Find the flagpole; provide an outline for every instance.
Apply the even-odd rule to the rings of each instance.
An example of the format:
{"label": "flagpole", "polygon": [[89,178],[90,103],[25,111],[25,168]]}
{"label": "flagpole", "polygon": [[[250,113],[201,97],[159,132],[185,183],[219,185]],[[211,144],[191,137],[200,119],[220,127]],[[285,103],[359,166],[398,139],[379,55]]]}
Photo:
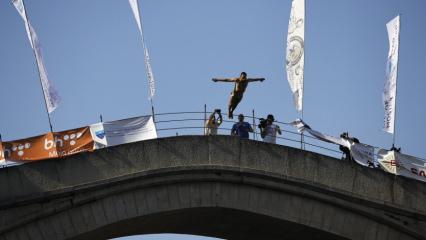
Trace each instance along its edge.
{"label": "flagpole", "polygon": [[152,117],[155,125],[155,114],[153,102],[152,98],[150,99],[151,101],[151,107]]}
{"label": "flagpole", "polygon": [[[305,40],[305,36],[306,30],[305,32],[306,24],[306,1],[304,0],[303,7],[304,5],[304,12],[303,10],[304,15],[303,22],[303,37],[304,35],[303,42],[303,74],[302,93],[302,102],[301,117],[302,121],[304,118],[304,86],[305,76],[304,72],[305,60],[305,56],[306,50],[305,52],[306,47]],[[301,134],[301,149],[303,150],[304,146],[303,148],[304,136],[302,131]]]}
{"label": "flagpole", "polygon": [[397,100],[398,80],[399,62],[400,44],[401,26],[401,14],[398,14],[399,22],[398,39],[398,60],[397,65],[396,78],[395,95],[395,102],[394,117],[393,134],[392,146],[393,148],[395,144],[396,134],[396,120]]}
{"label": "flagpole", "polygon": [[[44,91],[43,90],[43,86],[41,77],[41,73],[39,67],[40,63],[39,62],[35,50],[36,52],[36,47],[33,38],[32,30],[31,30],[29,22],[29,18],[28,18],[26,10],[24,11],[27,21],[24,21],[26,25],[26,26],[29,30],[29,32],[31,40],[31,45],[33,49],[33,53],[36,60],[38,75],[39,73],[39,80],[40,84],[43,94],[45,106],[46,113],[47,113],[50,130],[52,133],[53,131],[53,129],[50,116],[47,105],[46,100],[46,95]],[[22,0],[22,3],[25,9],[25,7],[24,0]]]}

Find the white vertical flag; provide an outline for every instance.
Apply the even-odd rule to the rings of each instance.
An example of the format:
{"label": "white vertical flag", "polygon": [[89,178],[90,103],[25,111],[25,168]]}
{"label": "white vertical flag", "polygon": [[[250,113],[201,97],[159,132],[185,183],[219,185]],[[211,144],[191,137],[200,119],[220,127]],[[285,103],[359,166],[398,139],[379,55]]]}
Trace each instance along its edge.
{"label": "white vertical flag", "polygon": [[384,86],[383,99],[384,108],[385,112],[384,121],[384,128],[383,130],[389,133],[394,133],[395,125],[394,126],[395,116],[396,99],[397,81],[397,72],[398,62],[399,44],[400,22],[400,17],[399,15],[386,24],[388,33],[389,43],[389,50],[386,69],[386,77]]}
{"label": "white vertical flag", "polygon": [[47,72],[43,60],[40,43],[39,44],[38,38],[35,32],[27,18],[23,0],[13,0],[12,2],[17,10],[24,21],[28,37],[30,41],[31,46],[33,49],[35,54],[37,65],[39,71],[40,79],[48,113],[53,112],[57,107],[60,101],[60,98],[57,92],[52,85],[47,76]]}
{"label": "white vertical flag", "polygon": [[155,93],[155,83],[150,61],[149,53],[145,43],[144,36],[142,28],[141,19],[138,6],[138,1],[136,0],[129,0],[129,3],[131,7],[139,29],[142,39],[142,43],[144,51],[145,63],[145,65],[147,73],[148,82],[150,90],[150,99],[152,99]]}
{"label": "white vertical flag", "polygon": [[301,111],[303,107],[303,91],[304,69],[304,51],[305,11],[305,0],[293,0],[292,5],[288,29],[287,44],[286,61],[287,79],[289,83],[293,95],[296,108],[299,111]]}

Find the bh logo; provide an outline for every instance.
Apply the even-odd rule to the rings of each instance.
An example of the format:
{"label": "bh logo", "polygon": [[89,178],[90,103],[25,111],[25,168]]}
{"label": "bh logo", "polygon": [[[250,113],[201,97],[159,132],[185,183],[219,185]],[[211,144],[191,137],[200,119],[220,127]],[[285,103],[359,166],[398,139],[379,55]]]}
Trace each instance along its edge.
{"label": "bh logo", "polygon": [[49,150],[54,147],[64,147],[64,144],[70,144],[68,145],[73,146],[76,144],[76,140],[80,138],[83,134],[83,132],[79,132],[77,133],[67,134],[62,136],[62,139],[60,136],[59,139],[56,135],[54,141],[47,139],[45,139],[44,146],[45,150]]}
{"label": "bh logo", "polygon": [[[11,149],[5,148],[4,151],[4,158],[8,158],[10,157],[12,152],[17,152],[17,155],[21,157],[22,156],[24,155],[24,151],[25,149],[29,149],[31,146],[31,144],[30,143],[26,143],[24,144],[14,145]],[[1,152],[0,154],[1,156]]]}

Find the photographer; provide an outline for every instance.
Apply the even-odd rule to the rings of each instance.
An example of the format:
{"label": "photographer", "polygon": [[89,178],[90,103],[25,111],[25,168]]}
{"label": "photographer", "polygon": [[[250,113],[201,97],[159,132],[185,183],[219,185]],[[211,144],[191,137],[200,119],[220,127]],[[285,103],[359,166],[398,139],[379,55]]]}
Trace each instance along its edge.
{"label": "photographer", "polygon": [[261,117],[260,122],[258,126],[259,127],[261,132],[261,136],[264,142],[273,143],[275,144],[276,142],[276,138],[277,132],[280,136],[282,133],[279,126],[273,123],[275,120],[274,121],[274,116],[271,114],[269,114],[266,120],[262,118]]}
{"label": "photographer", "polygon": [[[221,110],[219,109],[215,109],[213,113],[212,113],[207,121],[206,120],[205,127],[205,135],[217,135],[218,128],[221,124],[223,120],[222,119]],[[216,114],[218,114],[218,118],[216,118]]]}

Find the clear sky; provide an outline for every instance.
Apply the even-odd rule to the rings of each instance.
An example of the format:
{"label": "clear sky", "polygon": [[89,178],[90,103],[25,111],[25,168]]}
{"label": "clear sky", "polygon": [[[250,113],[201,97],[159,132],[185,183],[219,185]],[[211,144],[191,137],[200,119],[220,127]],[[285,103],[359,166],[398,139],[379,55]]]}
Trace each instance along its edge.
{"label": "clear sky", "polygon": [[[365,143],[380,147],[390,148],[393,136],[382,131],[384,113],[381,96],[383,89],[388,48],[388,39],[385,24],[399,13],[401,14],[401,30],[396,127],[396,145],[401,146],[403,153],[426,158],[425,140],[426,130],[425,94],[426,38],[426,0],[306,0],[305,77],[304,120],[316,130],[337,136],[345,130]],[[235,113],[250,114],[253,108],[259,117],[272,112],[279,121],[292,121],[299,117],[294,107],[284,68],[287,30],[291,1],[275,0],[175,0],[139,0],[146,40],[151,56],[157,91],[154,101],[156,112],[202,111],[205,103],[209,109],[218,108],[225,110],[232,84],[211,82],[211,77],[237,77],[241,71],[246,71],[249,77],[266,77],[266,82],[250,84],[245,95]],[[49,76],[62,98],[61,104],[52,115],[54,130],[58,131],[88,125],[99,121],[99,113],[106,121],[151,114],[148,98],[148,90],[140,38],[128,1],[82,0],[67,1],[25,0],[27,13],[43,47],[44,58]],[[27,38],[23,22],[9,0],[2,0],[0,6],[0,82],[2,109],[0,120],[0,132],[5,140],[19,139],[40,134],[49,130],[34,57]]]}
{"label": "clear sky", "polygon": [[115,238],[115,240],[134,240],[138,239],[143,240],[221,240],[217,238],[207,237],[205,237],[192,235],[172,234],[151,234],[147,235],[143,235],[142,237],[136,236],[131,236],[125,237]]}

